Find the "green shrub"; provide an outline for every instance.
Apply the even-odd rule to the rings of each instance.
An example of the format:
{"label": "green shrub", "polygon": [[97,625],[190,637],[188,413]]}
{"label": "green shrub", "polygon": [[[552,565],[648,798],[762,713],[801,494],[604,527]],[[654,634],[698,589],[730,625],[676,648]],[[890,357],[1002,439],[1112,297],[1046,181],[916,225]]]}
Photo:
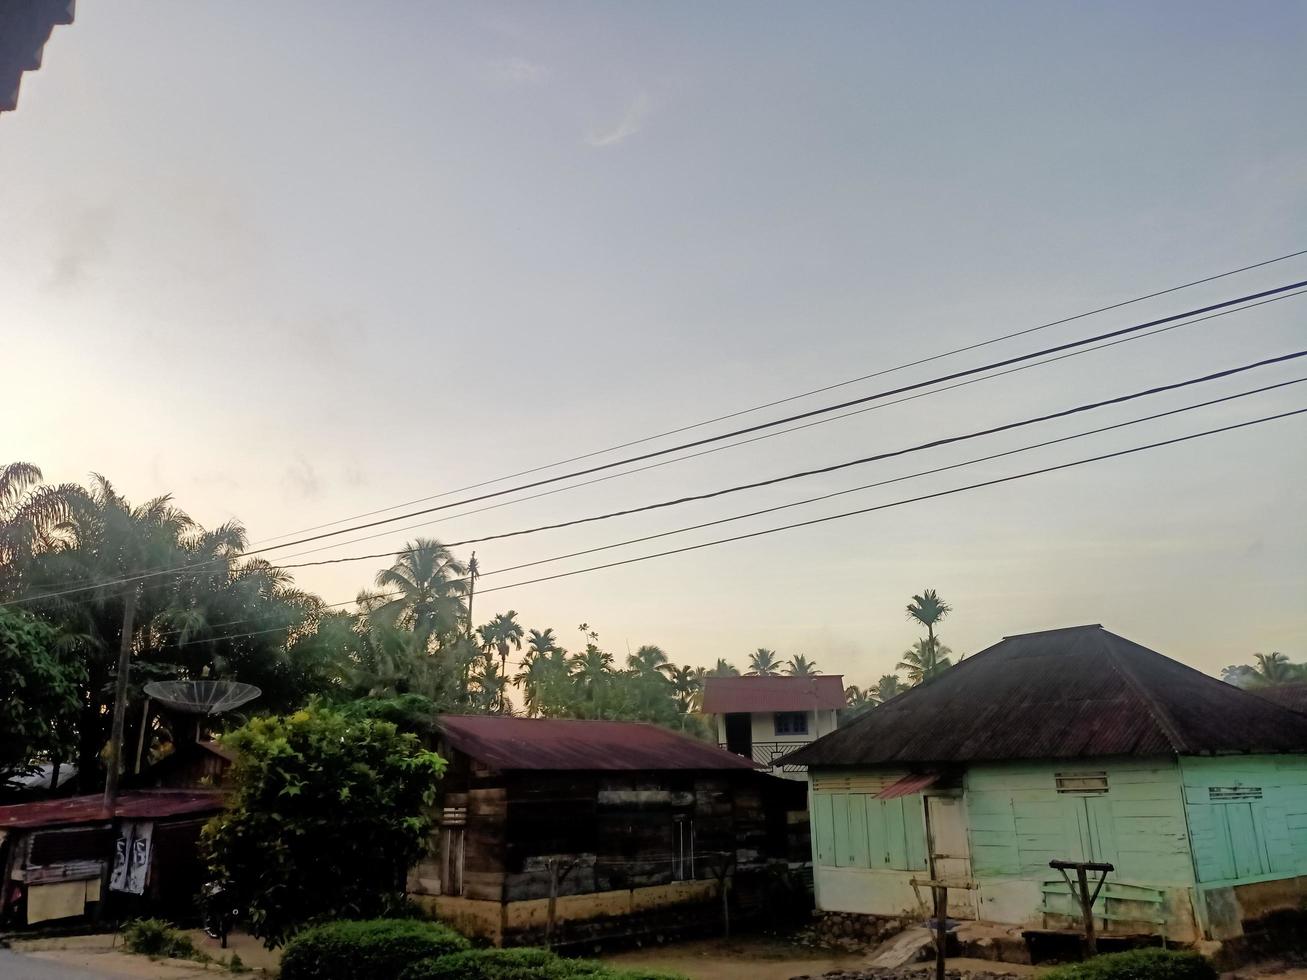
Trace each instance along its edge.
{"label": "green shrub", "polygon": [[157,958],[170,958],[187,959],[206,962],[211,958],[204,952],[196,948],[189,936],[174,927],[165,920],[152,918],[133,920],[124,928],[124,944],[130,952]]}
{"label": "green shrub", "polygon": [[298,934],[287,944],[281,962],[281,977],[285,980],[396,980],[406,966],[416,961],[468,950],[469,944],[465,938],[448,927],[438,923],[411,919],[377,919],[362,921],[339,921],[311,928]]}
{"label": "green shrub", "polygon": [[1140,949],[1121,953],[1101,955],[1081,963],[1061,967],[1044,974],[1042,980],[1216,980],[1217,972],[1201,954],[1195,952],[1154,949]]}
{"label": "green shrub", "polygon": [[485,949],[466,951],[414,963],[401,974],[400,980],[685,980],[678,975],[658,972],[620,970],[592,960],[574,960],[561,957],[544,949],[532,948],[513,949]]}

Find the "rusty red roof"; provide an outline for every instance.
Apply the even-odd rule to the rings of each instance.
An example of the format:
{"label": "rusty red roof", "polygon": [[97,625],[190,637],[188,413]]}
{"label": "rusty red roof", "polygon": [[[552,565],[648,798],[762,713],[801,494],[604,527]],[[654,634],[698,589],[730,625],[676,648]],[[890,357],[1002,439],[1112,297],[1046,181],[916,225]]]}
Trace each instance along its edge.
{"label": "rusty red roof", "polygon": [[749,712],[806,711],[844,708],[846,704],[842,675],[817,675],[809,677],[769,676],[707,677],[704,682],[703,711],[713,714]]}
{"label": "rusty red roof", "polygon": [[[61,799],[46,800],[0,807],[0,829],[29,829],[108,821],[108,815],[103,806],[102,793]],[[176,816],[217,812],[224,806],[221,792],[198,790],[141,790],[122,793],[116,802],[113,816],[124,819],[159,819]]]}
{"label": "rusty red roof", "polygon": [[889,764],[1192,754],[1307,752],[1307,718],[1191,668],[1095,625],[1012,636],[958,664],[927,684],[915,687],[786,757],[783,761],[817,767]]}
{"label": "rusty red roof", "polygon": [[447,715],[438,717],[438,726],[452,747],[495,768],[511,770],[753,770],[759,768],[751,761],[710,744],[651,724],[596,720],[532,719],[503,716],[468,716]]}

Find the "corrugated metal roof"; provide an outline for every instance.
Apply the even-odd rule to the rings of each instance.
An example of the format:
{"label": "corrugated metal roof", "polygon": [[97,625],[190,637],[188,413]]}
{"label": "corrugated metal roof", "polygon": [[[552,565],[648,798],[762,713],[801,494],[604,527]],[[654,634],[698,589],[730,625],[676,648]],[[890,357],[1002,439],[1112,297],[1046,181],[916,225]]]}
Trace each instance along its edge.
{"label": "corrugated metal roof", "polygon": [[787,757],[784,761],[811,766],[839,766],[1107,756],[1307,751],[1307,718],[1202,673],[1095,625],[1012,636],[964,661],[928,684],[912,689]]}
{"label": "corrugated metal roof", "polygon": [[5,0],[0,6],[0,112],[15,109],[23,72],[36,69],[41,65],[44,48],[55,25],[72,23],[74,15],[74,0]]}
{"label": "corrugated metal roof", "polygon": [[718,714],[741,712],[764,712],[839,709],[846,705],[842,675],[818,675],[810,677],[768,676],[706,677],[704,682],[703,709],[706,713]]}
{"label": "corrugated metal roof", "polygon": [[[109,819],[100,794],[56,799],[0,807],[0,828],[26,829],[99,822]],[[125,819],[156,819],[189,814],[216,812],[222,809],[223,797],[220,792],[192,790],[127,791],[118,797],[113,816]]]}
{"label": "corrugated metal roof", "polygon": [[1307,682],[1294,682],[1290,683],[1270,685],[1262,687],[1250,688],[1249,692],[1262,698],[1299,713],[1307,714]]}
{"label": "corrugated metal roof", "polygon": [[456,749],[495,768],[513,770],[681,770],[758,769],[753,762],[714,746],[654,725],[629,722],[557,719],[530,719],[505,716],[442,716],[437,723],[448,742]]}

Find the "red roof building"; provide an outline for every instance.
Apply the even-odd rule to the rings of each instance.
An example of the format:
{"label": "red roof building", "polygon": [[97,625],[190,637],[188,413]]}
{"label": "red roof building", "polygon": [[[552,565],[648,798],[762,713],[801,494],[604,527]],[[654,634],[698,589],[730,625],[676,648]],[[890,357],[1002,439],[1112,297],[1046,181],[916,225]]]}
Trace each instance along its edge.
{"label": "red roof building", "polygon": [[778,775],[798,779],[804,778],[805,767],[796,765],[777,765],[779,759],[817,738],[834,732],[839,722],[839,711],[846,704],[842,675],[817,675],[805,677],[785,676],[734,676],[705,678],[702,711],[714,716],[719,745],[729,751],[753,760]]}

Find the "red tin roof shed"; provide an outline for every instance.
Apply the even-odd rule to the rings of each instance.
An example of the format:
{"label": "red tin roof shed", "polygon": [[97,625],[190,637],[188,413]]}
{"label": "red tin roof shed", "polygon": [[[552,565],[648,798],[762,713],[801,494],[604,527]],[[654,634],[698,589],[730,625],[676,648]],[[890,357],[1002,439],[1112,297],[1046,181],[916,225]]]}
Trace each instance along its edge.
{"label": "red tin roof shed", "polygon": [[[60,799],[46,800],[0,807],[0,829],[34,829],[102,822],[109,819],[101,793]],[[192,814],[215,813],[223,808],[223,794],[213,791],[178,790],[126,791],[116,801],[113,816],[124,819],[156,819]]]}

